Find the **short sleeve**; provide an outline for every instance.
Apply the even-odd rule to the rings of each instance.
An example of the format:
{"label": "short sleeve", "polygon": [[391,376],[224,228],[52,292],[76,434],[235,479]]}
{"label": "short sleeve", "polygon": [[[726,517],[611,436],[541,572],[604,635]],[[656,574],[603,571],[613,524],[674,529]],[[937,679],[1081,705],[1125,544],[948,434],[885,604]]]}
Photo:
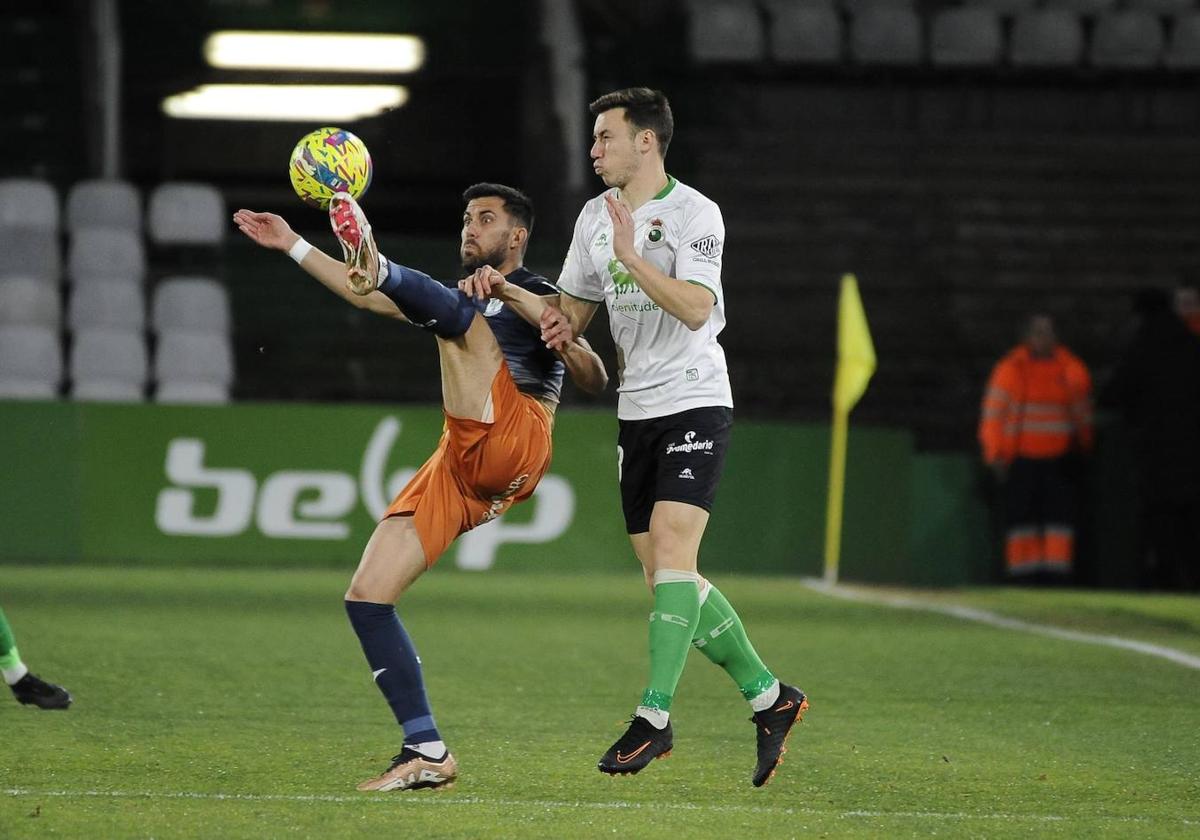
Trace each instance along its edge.
{"label": "short sleeve", "polygon": [[595,271],[588,253],[588,237],[585,228],[586,206],[577,219],[571,243],[558,280],[557,286],[559,290],[573,297],[595,303],[603,302],[604,298],[602,280]]}
{"label": "short sleeve", "polygon": [[686,215],[680,237],[680,243],[676,253],[676,270],[678,279],[704,286],[720,301],[721,295],[721,277],[722,255],[725,232],[723,220],[719,207],[711,201],[705,201]]}

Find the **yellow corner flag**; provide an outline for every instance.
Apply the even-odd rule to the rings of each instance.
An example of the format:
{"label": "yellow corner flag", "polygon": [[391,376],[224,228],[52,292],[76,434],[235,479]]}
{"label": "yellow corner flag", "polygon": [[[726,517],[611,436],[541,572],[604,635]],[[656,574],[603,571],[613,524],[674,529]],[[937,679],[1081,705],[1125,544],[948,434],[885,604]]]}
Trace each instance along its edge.
{"label": "yellow corner flag", "polygon": [[851,273],[842,277],[838,307],[837,360],[832,398],[833,412],[824,566],[825,581],[831,585],[837,582],[840,552],[849,412],[862,396],[876,367],[876,356],[856,279]]}
{"label": "yellow corner flag", "polygon": [[842,277],[838,309],[837,362],[833,395],[834,410],[848,413],[859,400],[876,368],[876,356],[856,279],[851,273]]}

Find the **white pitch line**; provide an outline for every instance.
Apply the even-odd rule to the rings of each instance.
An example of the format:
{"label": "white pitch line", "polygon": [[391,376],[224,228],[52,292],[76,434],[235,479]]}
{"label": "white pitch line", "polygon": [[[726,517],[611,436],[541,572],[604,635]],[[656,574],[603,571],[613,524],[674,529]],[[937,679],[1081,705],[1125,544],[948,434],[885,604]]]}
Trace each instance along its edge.
{"label": "white pitch line", "polygon": [[[738,813],[765,813],[849,819],[918,819],[952,821],[988,820],[1043,822],[1070,822],[1077,818],[1046,814],[981,813],[955,812],[855,810],[824,810],[791,806],[777,807],[729,804],[703,804],[680,802],[574,801],[457,796],[435,792],[422,796],[399,793],[384,796],[374,795],[353,796],[312,794],[308,795],[223,793],[82,790],[78,791],[9,788],[2,791],[5,795],[21,797],[231,801],[264,802],[384,804],[403,807],[480,805],[529,808],[566,809],[682,811],[691,812],[704,811]],[[1160,822],[1173,823],[1177,820],[1124,816],[1091,815],[1087,818],[1109,822]]]}
{"label": "white pitch line", "polygon": [[1048,637],[1127,650],[1164,659],[1191,669],[1200,670],[1200,657],[1177,649],[1118,636],[1089,633],[1019,620],[983,610],[959,605],[934,603],[907,597],[868,592],[837,585],[830,585],[819,579],[807,578],[802,581],[810,589],[834,597],[846,600],[898,608],[930,612],[1007,629],[1031,633]]}

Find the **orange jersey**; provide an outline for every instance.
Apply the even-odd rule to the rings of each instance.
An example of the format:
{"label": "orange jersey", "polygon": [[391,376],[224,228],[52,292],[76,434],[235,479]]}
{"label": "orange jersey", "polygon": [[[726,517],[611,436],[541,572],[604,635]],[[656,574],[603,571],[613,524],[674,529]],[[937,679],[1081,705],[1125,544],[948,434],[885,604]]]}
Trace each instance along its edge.
{"label": "orange jersey", "polygon": [[1054,458],[1066,454],[1075,442],[1087,451],[1092,445],[1091,382],[1087,368],[1073,353],[1059,346],[1050,358],[1035,358],[1023,344],[1008,353],[994,368],[984,396],[978,434],[986,463],[1009,463],[1016,457],[1035,458]]}
{"label": "orange jersey", "polygon": [[427,566],[431,566],[457,536],[502,514],[516,502],[529,498],[550,464],[552,413],[533,397],[519,392],[506,363],[502,364],[492,384],[493,423],[446,416],[445,430],[436,450],[394,500],[384,516],[411,515],[423,547]]}

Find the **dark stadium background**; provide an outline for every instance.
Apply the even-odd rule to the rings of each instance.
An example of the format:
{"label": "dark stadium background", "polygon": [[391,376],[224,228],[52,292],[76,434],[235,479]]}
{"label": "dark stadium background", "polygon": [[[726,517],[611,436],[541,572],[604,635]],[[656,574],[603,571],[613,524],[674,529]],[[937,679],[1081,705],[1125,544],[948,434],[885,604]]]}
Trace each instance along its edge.
{"label": "dark stadium background", "polygon": [[[841,60],[818,64],[778,60],[768,47],[750,60],[706,61],[692,53],[696,32],[715,24],[683,1],[577,0],[586,99],[627,84],[660,87],[672,97],[678,127],[667,170],[720,202],[728,229],[725,274],[730,322],[723,336],[741,418],[826,421],[832,380],[837,282],[844,272],[857,273],[879,358],[878,372],[854,414],[854,423],[912,430],[920,451],[973,453],[980,394],[990,365],[1014,342],[1021,316],[1042,309],[1056,317],[1062,339],[1086,360],[1101,383],[1130,331],[1132,294],[1149,287],[1168,288],[1200,277],[1200,73],[1172,68],[1104,69],[1085,57],[1061,69],[1023,69],[1004,59],[983,68],[939,68],[929,58],[928,33],[941,3],[917,0],[925,52],[911,67],[850,58],[844,31]],[[351,124],[373,152],[376,178],[365,203],[387,252],[454,280],[461,189],[478,180],[502,181],[527,189],[539,207],[530,265],[554,278],[580,202],[600,188],[587,166],[590,119],[569,143],[549,97],[553,57],[539,31],[539,2],[336,2],[332,0],[131,0],[115,3],[121,41],[119,174],[145,191],[166,180],[199,180],[218,186],[230,211],[243,206],[280,212],[317,243],[333,248],[323,217],[296,202],[286,178],[287,153],[310,124],[173,120],[159,110],[163,97],[206,81],[342,81],[321,69],[333,57],[314,55],[310,73],[276,74],[213,70],[203,62],[200,46],[207,32],[223,28],[406,32],[426,40],[428,62],[414,74],[388,78],[410,87],[409,103],[393,113]],[[237,399],[434,403],[439,389],[432,349],[423,335],[373,320],[297,283],[290,263],[265,260],[230,227],[221,268],[233,299]],[[102,162],[93,3],[54,1],[10,5],[0,19],[0,88],[6,125],[4,174],[42,176],[61,188],[100,173]],[[573,393],[573,404],[615,405],[614,391],[595,400]],[[611,345],[602,326],[592,336],[611,361]],[[768,45],[772,20],[763,4],[758,18]],[[1083,10],[1085,40],[1094,34],[1097,17]],[[562,175],[572,166],[585,173],[574,189]]]}

